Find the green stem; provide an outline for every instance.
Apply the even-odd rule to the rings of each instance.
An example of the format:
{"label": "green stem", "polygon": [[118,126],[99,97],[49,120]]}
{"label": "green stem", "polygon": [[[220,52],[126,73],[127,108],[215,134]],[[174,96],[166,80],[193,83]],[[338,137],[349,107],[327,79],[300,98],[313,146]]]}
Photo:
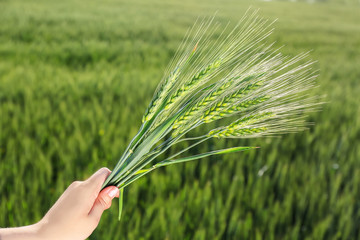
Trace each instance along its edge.
{"label": "green stem", "polygon": [[[148,156],[148,158],[143,160],[141,165],[136,170],[132,169],[132,174],[128,174],[124,179],[120,179],[120,177],[116,183],[116,186],[121,186],[121,184],[132,178],[136,173],[148,164],[150,163],[157,157],[163,153],[173,145],[177,143],[178,139],[179,139],[184,136],[187,132],[184,132],[184,133],[180,135],[175,138],[171,139],[171,140],[168,145],[164,145],[162,148],[154,149],[152,153]],[[189,131],[196,127],[195,125],[193,128],[189,129]],[[136,166],[140,164],[139,162]]]}
{"label": "green stem", "polygon": [[125,187],[132,183],[141,177],[147,174],[160,167],[161,167],[173,164],[186,162],[206,157],[214,155],[219,155],[228,153],[232,153],[242,151],[244,151],[256,148],[257,147],[233,147],[235,148],[230,148],[212,151],[210,152],[200,154],[193,156],[185,157],[183,158],[170,160],[170,159],[165,160],[154,165],[150,168],[142,170],[142,172],[136,175],[129,179],[129,181],[117,184],[119,185],[117,186],[123,188]]}
{"label": "green stem", "polygon": [[[163,153],[173,145],[179,142],[177,140],[184,136],[187,132],[197,127],[195,124],[193,127],[188,130],[188,131],[183,133],[170,141],[170,143],[162,148],[162,149],[157,150],[149,156],[149,158],[144,160],[143,163],[134,171],[132,171],[132,174],[128,174],[124,179],[118,179],[117,183],[116,181],[116,186],[121,186],[121,184],[132,178],[137,172],[141,171],[141,169],[151,162],[157,157]],[[172,158],[193,147],[194,147],[202,142],[210,138],[208,137],[198,142],[194,144],[193,144],[180,152],[179,153],[172,156],[169,158]],[[166,160],[169,159],[168,157]]]}
{"label": "green stem", "polygon": [[177,153],[173,155],[166,159],[170,159],[175,157],[188,150],[194,147],[207,140],[212,137],[207,137],[193,144]]}

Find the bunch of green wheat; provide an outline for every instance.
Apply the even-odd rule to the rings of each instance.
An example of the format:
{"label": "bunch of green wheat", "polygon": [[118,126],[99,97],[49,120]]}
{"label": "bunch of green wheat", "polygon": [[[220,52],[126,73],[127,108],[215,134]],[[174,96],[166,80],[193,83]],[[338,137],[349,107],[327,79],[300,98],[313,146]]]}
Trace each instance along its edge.
{"label": "bunch of green wheat", "polygon": [[[254,147],[238,147],[211,151],[193,156],[177,157],[183,153],[208,139],[227,138],[240,138],[255,137],[300,131],[305,128],[304,113],[313,110],[316,106],[314,99],[303,93],[313,87],[315,75],[311,68],[313,62],[306,59],[308,54],[303,54],[293,57],[284,56],[276,49],[272,49],[272,44],[268,44],[264,41],[272,32],[272,24],[258,16],[255,11],[245,15],[234,28],[228,31],[228,25],[220,29],[221,25],[215,22],[214,18],[201,20],[191,28],[180,46],[162,81],[159,85],[146,111],[139,131],[130,143],[117,164],[103,186],[115,185],[120,188],[122,197],[123,189],[131,183],[153,170],[166,165],[193,160],[212,155],[248,150]],[[190,146],[164,160],[159,160],[158,156],[180,141],[191,141]],[[189,138],[184,138],[187,133],[200,126],[218,120],[218,127],[206,132],[201,136]]]}

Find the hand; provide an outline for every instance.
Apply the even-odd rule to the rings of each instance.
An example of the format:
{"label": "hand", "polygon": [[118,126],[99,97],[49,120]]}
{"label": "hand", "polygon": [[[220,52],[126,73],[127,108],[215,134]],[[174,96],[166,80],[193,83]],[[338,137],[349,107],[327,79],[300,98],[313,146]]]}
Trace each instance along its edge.
{"label": "hand", "polygon": [[100,192],[102,185],[111,171],[106,168],[101,168],[87,180],[82,182],[78,181],[72,183],[61,196],[40,222],[30,226],[6,229],[0,229],[0,240],[15,240],[19,239],[26,240],[34,239],[71,240],[83,240],[90,236],[99,223],[102,213],[111,206],[112,199],[119,196],[119,191],[117,187],[111,186],[104,189]]}

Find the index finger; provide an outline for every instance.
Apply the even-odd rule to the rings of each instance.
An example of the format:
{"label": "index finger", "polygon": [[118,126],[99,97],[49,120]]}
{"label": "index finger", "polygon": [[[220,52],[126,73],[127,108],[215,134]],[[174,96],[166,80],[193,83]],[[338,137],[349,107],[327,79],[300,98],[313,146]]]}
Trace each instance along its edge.
{"label": "index finger", "polygon": [[100,169],[96,172],[84,182],[87,186],[88,185],[87,187],[91,189],[95,192],[97,193],[100,192],[102,185],[105,181],[108,176],[109,176],[111,172],[107,167],[106,169],[105,167]]}

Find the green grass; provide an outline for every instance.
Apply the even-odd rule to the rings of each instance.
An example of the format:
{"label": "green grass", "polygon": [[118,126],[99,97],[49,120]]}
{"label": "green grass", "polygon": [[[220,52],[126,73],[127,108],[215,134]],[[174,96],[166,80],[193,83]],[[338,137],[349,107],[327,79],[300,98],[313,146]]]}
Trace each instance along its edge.
{"label": "green grass", "polygon": [[212,15],[217,9],[220,21],[236,21],[250,5],[261,8],[261,14],[271,19],[279,18],[272,40],[277,41],[276,46],[286,45],[282,51],[291,55],[310,50],[320,70],[319,85],[314,94],[326,95],[327,104],[321,112],[311,114],[308,120],[316,123],[309,131],[277,138],[215,141],[194,150],[192,154],[233,146],[260,146],[261,149],[191,162],[159,169],[125,189],[122,222],[117,221],[117,203],[105,213],[98,228],[89,239],[360,239],[360,233],[360,98],[360,8],[358,2],[346,3],[241,2],[233,0],[189,1],[114,1],[5,1],[0,2],[0,227],[25,225],[39,220],[73,180],[86,178],[103,165],[112,168],[141,124],[141,118],[166,67],[187,29],[199,15]]}

